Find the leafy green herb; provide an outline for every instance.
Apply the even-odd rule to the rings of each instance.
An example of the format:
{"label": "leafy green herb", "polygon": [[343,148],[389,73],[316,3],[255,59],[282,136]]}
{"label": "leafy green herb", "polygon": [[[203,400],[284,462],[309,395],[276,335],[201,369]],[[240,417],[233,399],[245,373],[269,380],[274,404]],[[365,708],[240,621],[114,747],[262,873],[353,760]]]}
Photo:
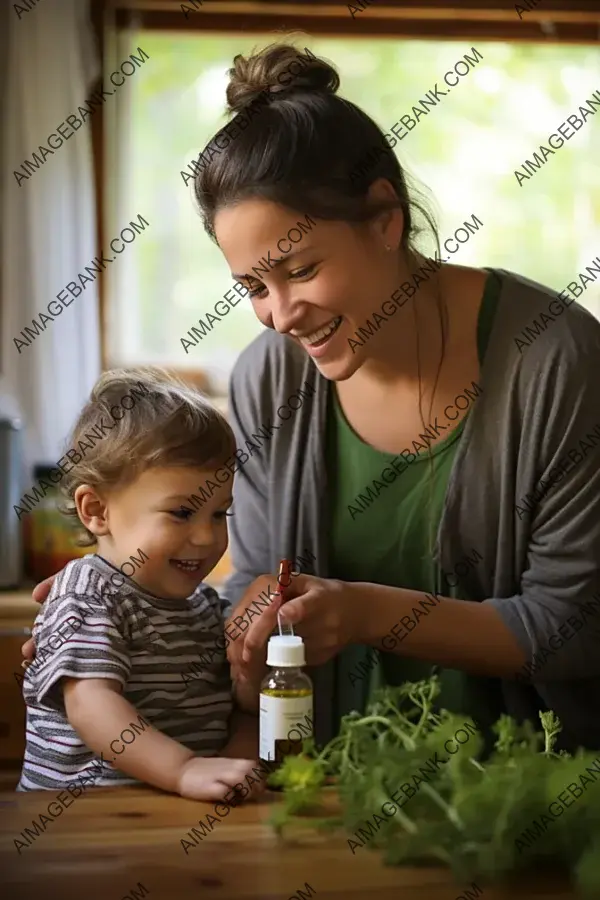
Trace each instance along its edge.
{"label": "leafy green herb", "polygon": [[[286,759],[279,770],[270,776],[269,783],[283,787],[282,803],[276,805],[271,822],[280,835],[292,823],[315,828],[343,828],[351,834],[357,854],[368,848],[382,850],[386,864],[448,864],[458,880],[499,881],[527,868],[560,865],[572,876],[584,898],[600,897],[600,791],[591,778],[568,810],[553,819],[548,808],[569,785],[579,785],[578,777],[599,758],[581,749],[573,756],[553,751],[562,726],[553,712],[539,713],[543,732],[536,732],[531,723],[518,724],[505,714],[494,724],[495,748],[483,764],[478,759],[484,743],[479,732],[432,773],[409,800],[396,806],[394,817],[385,818],[381,806],[423,766],[464,725],[464,718],[443,710],[434,713],[434,702],[441,689],[436,675],[431,679],[377,691],[364,716],[354,711],[343,718],[339,735],[318,753],[312,740],[304,742],[303,755]],[[543,813],[550,824],[534,841],[517,841]],[[326,814],[337,794],[342,814]],[[362,845],[368,823],[375,821],[378,828],[370,827],[370,839]]]}

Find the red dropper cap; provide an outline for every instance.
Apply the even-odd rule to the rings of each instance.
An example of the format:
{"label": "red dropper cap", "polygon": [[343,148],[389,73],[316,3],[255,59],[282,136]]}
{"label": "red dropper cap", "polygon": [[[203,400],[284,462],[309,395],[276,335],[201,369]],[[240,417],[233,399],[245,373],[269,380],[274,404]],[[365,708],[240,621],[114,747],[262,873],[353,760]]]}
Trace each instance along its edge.
{"label": "red dropper cap", "polygon": [[276,593],[282,596],[282,601],[285,602],[285,590],[291,582],[291,573],[293,565],[292,561],[283,558],[280,563],[278,578],[278,587]]}

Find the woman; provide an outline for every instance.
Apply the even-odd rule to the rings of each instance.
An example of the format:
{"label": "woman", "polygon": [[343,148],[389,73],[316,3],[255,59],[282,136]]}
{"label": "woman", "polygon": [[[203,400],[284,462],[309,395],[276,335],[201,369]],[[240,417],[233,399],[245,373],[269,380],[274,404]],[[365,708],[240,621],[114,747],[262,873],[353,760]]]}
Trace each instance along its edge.
{"label": "woman", "polygon": [[[246,286],[255,312],[266,329],[239,357],[230,382],[230,415],[240,450],[231,533],[233,573],[225,589],[239,630],[228,648],[235,678],[255,678],[265,665],[266,641],[276,625],[277,601],[248,624],[241,614],[274,579],[280,557],[298,558],[308,547],[315,556],[314,573],[292,577],[284,613],[304,639],[315,685],[315,731],[319,744],[336,734],[342,713],[363,708],[373,684],[428,677],[435,668],[442,682],[441,705],[474,717],[485,730],[502,712],[539,724],[537,711],[552,708],[564,723],[560,747],[600,749],[600,658],[596,618],[600,540],[600,468],[593,438],[600,438],[600,399],[594,384],[600,362],[600,324],[571,298],[505,270],[475,269],[448,262],[438,251],[430,261],[416,241],[430,217],[409,193],[405,174],[377,125],[353,104],[336,96],[340,78],[328,63],[283,43],[247,59],[236,56],[226,96],[235,118],[207,146],[194,186],[207,232],[217,241],[236,279]],[[542,313],[558,321],[529,341],[526,330]]]}

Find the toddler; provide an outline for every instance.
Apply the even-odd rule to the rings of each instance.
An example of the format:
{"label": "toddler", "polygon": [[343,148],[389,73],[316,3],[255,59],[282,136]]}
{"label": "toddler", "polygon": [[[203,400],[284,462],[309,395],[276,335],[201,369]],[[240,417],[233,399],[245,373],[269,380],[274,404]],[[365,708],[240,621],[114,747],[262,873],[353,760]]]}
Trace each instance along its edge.
{"label": "toddler", "polygon": [[[231,515],[231,483],[218,485],[211,496],[203,488],[219,466],[236,451],[234,435],[226,419],[197,392],[157,369],[142,368],[104,372],[78,419],[70,443],[69,460],[80,459],[73,467],[61,466],[61,486],[67,498],[66,513],[78,519],[85,532],[83,546],[97,545],[97,552],[71,562],[56,577],[33,628],[37,656],[26,670],[22,689],[27,707],[26,753],[18,790],[63,789],[74,783],[114,786],[143,782],[196,800],[221,800],[228,791],[239,792],[243,778],[256,768],[257,722],[235,710],[224,638],[225,603],[204,581],[228,548],[227,516]],[[258,691],[247,686],[235,694],[240,707],[255,711]],[[251,796],[264,788],[262,780],[249,778]],[[210,660],[198,671],[197,659]]]}

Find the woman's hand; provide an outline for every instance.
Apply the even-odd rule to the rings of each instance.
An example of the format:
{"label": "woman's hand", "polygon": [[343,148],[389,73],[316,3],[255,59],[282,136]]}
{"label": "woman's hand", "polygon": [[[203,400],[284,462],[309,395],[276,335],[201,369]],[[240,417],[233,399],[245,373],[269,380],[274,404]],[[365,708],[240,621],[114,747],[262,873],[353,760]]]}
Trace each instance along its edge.
{"label": "woman's hand", "polygon": [[[253,692],[259,685],[267,671],[266,660],[266,642],[265,640],[262,653],[256,652],[249,663],[243,662],[243,654],[245,639],[251,628],[251,624],[258,621],[268,614],[268,621],[273,624],[269,626],[267,640],[276,624],[276,613],[281,605],[282,598],[273,594],[280,589],[276,575],[262,575],[255,579],[248,587],[226,623],[230,634],[227,655],[231,668],[233,680],[237,682],[239,690],[244,693]],[[271,605],[265,609],[252,609],[251,623],[248,628],[249,618],[245,611],[256,601],[260,599],[262,608],[265,601],[265,597],[271,595]]]}
{"label": "woman's hand", "polygon": [[[46,599],[50,591],[52,585],[56,577],[56,573],[35,586],[32,593],[32,598],[41,605]],[[33,638],[29,638],[22,646],[21,651],[24,658],[23,667],[32,662],[35,656],[35,643]]]}
{"label": "woman's hand", "polygon": [[285,589],[285,602],[277,601],[263,611],[259,618],[254,618],[244,635],[241,657],[243,667],[253,668],[259,661],[265,659],[266,645],[271,634],[277,626],[277,611],[282,606],[281,621],[293,624],[295,632],[303,638],[306,648],[306,663],[311,666],[321,665],[335,656],[347,645],[361,642],[363,630],[361,625],[365,611],[353,584],[335,579],[325,579],[302,574],[292,578],[290,586]]}

